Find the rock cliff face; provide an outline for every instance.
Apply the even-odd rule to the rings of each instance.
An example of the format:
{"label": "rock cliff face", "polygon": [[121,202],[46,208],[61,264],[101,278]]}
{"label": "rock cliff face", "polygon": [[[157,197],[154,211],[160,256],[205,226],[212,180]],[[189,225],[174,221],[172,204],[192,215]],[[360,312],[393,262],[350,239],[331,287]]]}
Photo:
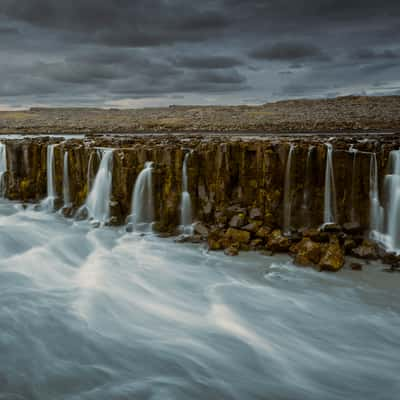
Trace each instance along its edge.
{"label": "rock cliff face", "polygon": [[[327,157],[326,139],[318,136],[284,137],[263,137],[167,136],[106,137],[98,136],[67,140],[49,138],[14,140],[3,140],[7,150],[7,172],[5,176],[5,195],[8,199],[34,203],[47,196],[47,146],[54,143],[54,184],[57,195],[56,206],[62,207],[64,153],[68,150],[69,187],[72,209],[67,213],[71,215],[83,205],[94,180],[101,158],[100,148],[113,148],[110,210],[111,224],[124,224],[131,211],[132,192],[135,181],[146,161],[154,162],[152,183],[155,209],[155,231],[171,233],[175,232],[180,223],[180,210],[183,160],[186,153],[192,151],[187,163],[188,187],[192,203],[193,219],[202,223],[195,231],[202,237],[208,236],[211,248],[228,248],[233,244],[241,249],[264,248],[288,250],[293,241],[300,240],[302,232],[321,226],[324,222],[325,189]],[[346,226],[358,234],[367,232],[370,226],[371,167],[374,153],[377,161],[379,182],[382,183],[387,169],[389,152],[400,148],[400,137],[396,135],[373,135],[361,140],[359,136],[343,136],[329,140],[333,148],[333,168],[335,223],[342,227]],[[285,220],[289,225],[289,238],[280,234]],[[292,145],[290,168],[288,168],[288,157]]]}

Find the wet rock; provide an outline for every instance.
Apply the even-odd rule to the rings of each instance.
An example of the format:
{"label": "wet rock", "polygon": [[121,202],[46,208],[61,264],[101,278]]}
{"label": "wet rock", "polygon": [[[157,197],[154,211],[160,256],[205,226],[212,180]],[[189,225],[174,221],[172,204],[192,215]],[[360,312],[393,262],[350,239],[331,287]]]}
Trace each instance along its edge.
{"label": "wet rock", "polygon": [[211,230],[208,235],[207,239],[208,249],[212,251],[215,251],[220,250],[223,248],[221,242],[221,234],[219,230]]}
{"label": "wet rock", "polygon": [[242,213],[235,215],[230,219],[229,226],[232,228],[239,228],[245,225],[245,215]]}
{"label": "wet rock", "polygon": [[322,246],[320,243],[314,242],[309,238],[303,238],[296,246],[297,253],[295,257],[295,263],[302,266],[310,266],[319,264],[321,258],[322,252]]}
{"label": "wet rock", "polygon": [[250,243],[250,249],[254,250],[262,248],[263,244],[263,240],[261,239],[253,239]]}
{"label": "wet rock", "polygon": [[326,223],[328,224],[324,224],[321,228],[322,233],[323,232],[332,233],[336,233],[341,231],[342,230],[340,225],[335,223]]}
{"label": "wet rock", "polygon": [[255,233],[257,232],[259,227],[261,223],[262,222],[253,222],[243,226],[242,227],[241,229],[247,231],[251,233]]}
{"label": "wet rock", "polygon": [[101,225],[100,221],[95,220],[91,220],[93,221],[90,221],[90,226],[95,229],[99,228]]}
{"label": "wet rock", "polygon": [[224,236],[224,238],[234,243],[245,244],[249,243],[250,239],[250,234],[249,232],[233,228],[228,228]]}
{"label": "wet rock", "polygon": [[336,271],[340,270],[343,266],[345,261],[344,256],[344,250],[340,247],[339,240],[333,236],[328,244],[324,246],[324,248],[320,262],[318,264],[321,270]]}
{"label": "wet rock", "polygon": [[193,224],[193,228],[194,232],[200,235],[205,238],[208,236],[208,229],[204,224],[200,222],[197,222]]}
{"label": "wet rock", "polygon": [[356,271],[361,271],[363,267],[362,268],[362,264],[353,262],[353,263],[350,264],[350,266],[351,270]]}
{"label": "wet rock", "polygon": [[385,272],[393,273],[396,272],[400,273],[400,262],[398,262],[393,264],[388,268],[384,269]]}
{"label": "wet rock", "polygon": [[353,249],[355,249],[357,246],[356,242],[352,239],[345,239],[344,244],[344,249],[346,254],[351,254]]}
{"label": "wet rock", "polygon": [[258,208],[252,208],[249,213],[249,218],[252,219],[262,219],[263,217],[263,215],[260,209]]}
{"label": "wet rock", "polygon": [[131,233],[134,231],[134,224],[132,223],[128,223],[125,228],[126,232]]}
{"label": "wet rock", "polygon": [[353,255],[360,258],[372,260],[378,259],[379,252],[378,251],[378,247],[376,243],[370,240],[366,239],[365,239],[360,246],[357,247],[352,250],[352,255]]}
{"label": "wet rock", "polygon": [[233,244],[224,250],[224,254],[228,256],[237,256],[239,253],[239,246],[237,244]]}
{"label": "wet rock", "polygon": [[357,222],[348,222],[344,224],[343,225],[343,230],[345,233],[352,234],[358,234],[362,233],[362,229],[360,224]]}
{"label": "wet rock", "polygon": [[268,241],[266,246],[268,250],[270,250],[274,252],[284,252],[288,251],[291,245],[291,242],[289,238],[283,235],[281,230],[279,229],[275,229],[277,230],[273,230],[269,236]]}
{"label": "wet rock", "polygon": [[259,228],[256,233],[256,237],[259,238],[264,239],[264,240],[268,238],[271,233],[272,229],[264,226],[263,226]]}

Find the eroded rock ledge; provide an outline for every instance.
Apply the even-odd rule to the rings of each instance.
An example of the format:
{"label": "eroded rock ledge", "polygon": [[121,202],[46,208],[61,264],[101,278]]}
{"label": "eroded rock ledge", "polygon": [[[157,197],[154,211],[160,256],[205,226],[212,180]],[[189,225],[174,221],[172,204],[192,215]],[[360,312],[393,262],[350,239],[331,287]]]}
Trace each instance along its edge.
{"label": "eroded rock ledge", "polygon": [[[321,269],[337,270],[342,267],[345,254],[366,258],[381,258],[392,264],[400,261],[395,254],[386,252],[369,239],[371,216],[372,164],[376,158],[377,174],[381,187],[388,168],[389,152],[400,149],[400,137],[396,135],[369,135],[366,139],[345,135],[328,140],[333,148],[333,169],[336,209],[334,224],[326,224],[321,230],[324,220],[324,204],[326,175],[327,139],[322,136],[270,137],[232,137],[188,135],[184,137],[175,136],[117,137],[96,136],[68,140],[49,138],[6,140],[7,172],[4,177],[5,195],[8,199],[26,202],[37,202],[47,196],[47,146],[55,143],[54,156],[56,208],[62,208],[63,165],[64,153],[68,150],[71,207],[64,209],[65,216],[72,217],[84,203],[100,162],[99,148],[113,148],[112,165],[112,192],[110,202],[110,225],[124,225],[131,210],[132,192],[135,181],[146,161],[154,161],[153,188],[155,211],[154,229],[164,235],[179,233],[182,184],[182,167],[185,154],[192,151],[187,163],[188,185],[193,210],[194,232],[193,238],[181,240],[207,241],[210,250],[223,250],[230,255],[235,255],[238,251],[254,249],[263,251],[292,253],[297,264],[314,266]],[[293,147],[289,172],[287,167],[289,151]]]}

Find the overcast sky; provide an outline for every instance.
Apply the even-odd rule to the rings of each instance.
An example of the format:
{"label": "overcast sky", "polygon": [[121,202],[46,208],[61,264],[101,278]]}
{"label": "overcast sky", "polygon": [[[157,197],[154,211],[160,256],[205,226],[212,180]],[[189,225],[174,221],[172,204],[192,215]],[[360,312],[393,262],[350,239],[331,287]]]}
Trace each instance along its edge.
{"label": "overcast sky", "polygon": [[103,0],[0,0],[0,108],[26,107],[39,105],[64,106],[138,107],[177,104],[257,104],[279,99],[302,97],[327,97],[350,94],[400,94],[400,0]]}

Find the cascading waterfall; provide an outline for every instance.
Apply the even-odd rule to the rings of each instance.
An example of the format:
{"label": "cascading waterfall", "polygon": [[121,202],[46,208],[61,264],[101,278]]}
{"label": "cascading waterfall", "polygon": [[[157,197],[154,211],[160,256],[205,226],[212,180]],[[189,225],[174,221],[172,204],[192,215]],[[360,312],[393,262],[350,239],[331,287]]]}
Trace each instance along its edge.
{"label": "cascading waterfall", "polygon": [[311,204],[312,179],[313,174],[312,163],[312,155],[315,148],[314,146],[310,146],[308,149],[306,164],[305,171],[305,179],[303,195],[302,213],[304,222],[304,226],[309,224],[309,215]]}
{"label": "cascading waterfall", "polygon": [[96,155],[96,152],[91,152],[89,158],[88,162],[87,177],[87,182],[88,192],[90,192],[92,185],[92,176],[91,178],[92,167],[94,156],[95,153]]}
{"label": "cascading waterfall", "polygon": [[289,235],[291,231],[291,167],[293,154],[295,147],[292,143],[289,149],[286,166],[284,185],[284,190],[283,213],[283,231],[285,235]]}
{"label": "cascading waterfall", "polygon": [[[375,231],[372,232],[372,236],[383,244],[388,250],[400,253],[400,150],[392,151],[389,156],[389,174],[384,177],[384,206],[382,207],[376,205],[375,213],[378,214],[374,216]],[[379,203],[378,191],[376,188],[376,195]]]}
{"label": "cascading waterfall", "polygon": [[191,199],[190,194],[188,190],[188,180],[187,165],[191,152],[187,152],[184,158],[182,170],[182,184],[181,207],[181,225],[183,233],[190,234],[192,233],[192,218]]}
{"label": "cascading waterfall", "polygon": [[68,152],[67,150],[64,154],[63,167],[63,197],[64,207],[68,207],[71,203],[70,197],[70,193],[69,172],[69,161],[68,163],[69,157]]}
{"label": "cascading waterfall", "polygon": [[374,238],[377,232],[382,232],[383,226],[384,210],[380,203],[379,192],[379,186],[378,169],[376,153],[372,153],[370,161],[370,229],[372,238]]}
{"label": "cascading waterfall", "polygon": [[3,197],[4,195],[5,189],[4,180],[5,174],[7,171],[7,164],[6,149],[6,145],[2,143],[0,143],[0,196]]}
{"label": "cascading waterfall", "polygon": [[49,211],[54,211],[56,197],[57,197],[55,186],[55,171],[54,156],[54,152],[55,144],[49,144],[47,147],[47,195],[46,199],[42,203],[43,207]]}
{"label": "cascading waterfall", "polygon": [[131,216],[131,220],[134,230],[146,230],[151,229],[151,225],[154,220],[154,205],[152,183],[153,162],[146,162],[143,170],[139,174],[135,183],[132,197]]}
{"label": "cascading waterfall", "polygon": [[327,147],[326,156],[325,181],[324,198],[324,224],[335,223],[336,221],[336,191],[334,178],[333,161],[333,148],[330,143],[326,143],[326,149]]}
{"label": "cascading waterfall", "polygon": [[112,171],[113,149],[101,149],[101,161],[92,188],[86,201],[85,206],[88,212],[88,217],[93,220],[102,224],[108,221],[110,213],[110,201],[112,186]]}

